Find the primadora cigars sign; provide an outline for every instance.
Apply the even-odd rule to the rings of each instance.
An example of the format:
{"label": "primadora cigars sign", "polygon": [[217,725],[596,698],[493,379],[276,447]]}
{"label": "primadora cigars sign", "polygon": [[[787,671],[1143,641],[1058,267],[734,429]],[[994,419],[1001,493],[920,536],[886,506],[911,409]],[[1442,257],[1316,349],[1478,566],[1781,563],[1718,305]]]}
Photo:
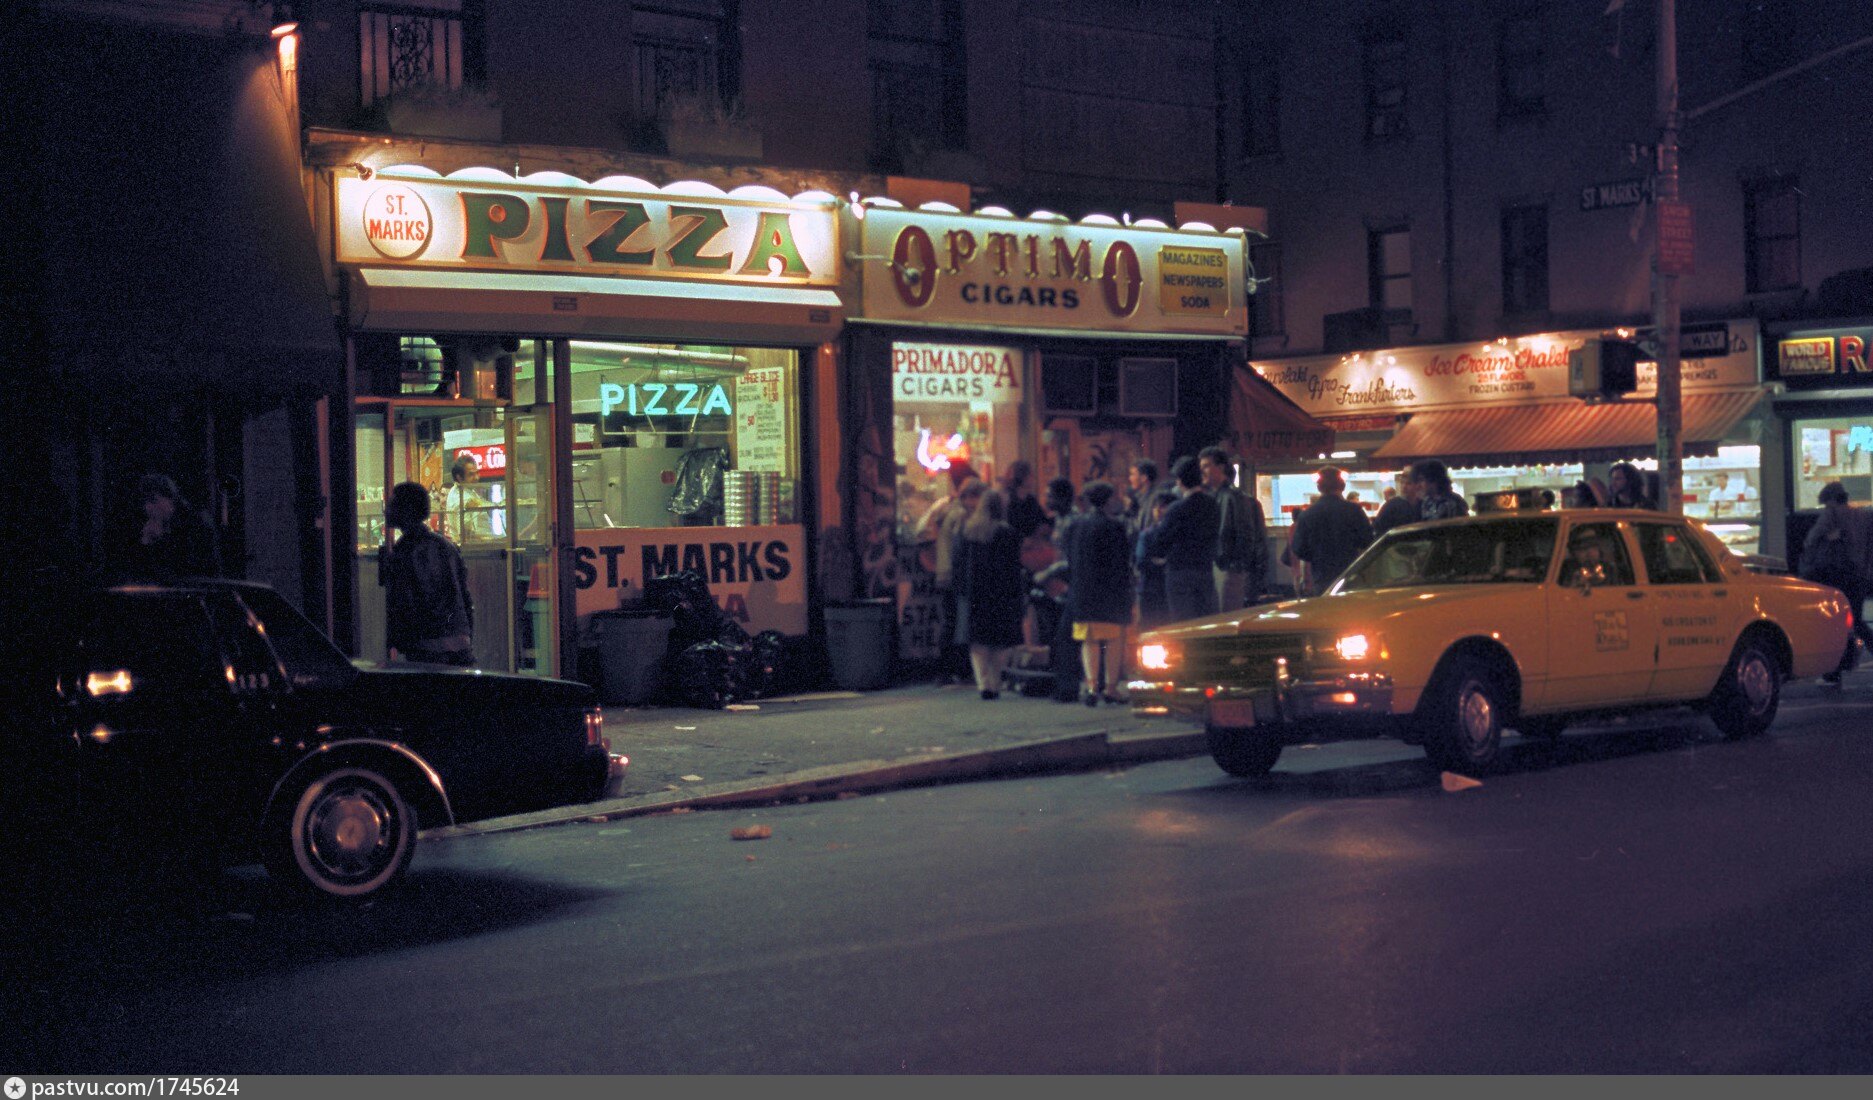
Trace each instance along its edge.
{"label": "primadora cigars sign", "polygon": [[[1481,404],[1504,404],[1569,398],[1568,353],[1602,332],[1594,331],[1563,332],[1469,344],[1441,345],[1253,362],[1251,367],[1309,414],[1319,418],[1361,417]],[[1759,384],[1757,322],[1745,320],[1685,326],[1683,334],[1682,385],[1689,390],[1743,388]],[[1634,399],[1647,398],[1656,392],[1656,362],[1641,356]]]}
{"label": "primadora cigars sign", "polygon": [[637,277],[778,286],[837,286],[839,275],[837,201],[830,198],[769,199],[716,194],[613,188],[604,179],[594,184],[539,185],[511,178],[398,176],[381,172],[370,179],[340,178],[337,182],[337,260],[344,264],[444,270],[483,270]]}
{"label": "primadora cigars sign", "polygon": [[976,215],[871,206],[856,221],[858,279],[863,320],[950,327],[1109,331],[1242,337],[1247,333],[1245,239],[1240,233]]}

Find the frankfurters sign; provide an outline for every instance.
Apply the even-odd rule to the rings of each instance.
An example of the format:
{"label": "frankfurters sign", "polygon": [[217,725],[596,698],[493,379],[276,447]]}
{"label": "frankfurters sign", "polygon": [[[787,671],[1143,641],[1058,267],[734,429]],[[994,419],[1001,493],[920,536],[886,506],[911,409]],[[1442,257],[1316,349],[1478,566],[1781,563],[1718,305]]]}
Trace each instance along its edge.
{"label": "frankfurters sign", "polygon": [[718,283],[829,287],[839,282],[836,200],[768,199],[718,194],[616,189],[600,183],[545,186],[491,172],[452,178],[381,173],[370,179],[340,178],[337,190],[338,262],[363,265],[667,278]]}

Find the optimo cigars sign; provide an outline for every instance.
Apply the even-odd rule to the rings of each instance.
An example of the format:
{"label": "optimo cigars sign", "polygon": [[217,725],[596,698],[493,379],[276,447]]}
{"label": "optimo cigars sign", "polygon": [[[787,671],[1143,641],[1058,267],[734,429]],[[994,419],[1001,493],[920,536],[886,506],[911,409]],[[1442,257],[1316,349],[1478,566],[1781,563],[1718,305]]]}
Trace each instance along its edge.
{"label": "optimo cigars sign", "polygon": [[684,191],[624,189],[644,181],[604,181],[547,186],[482,169],[469,178],[380,173],[370,179],[340,178],[337,189],[337,258],[340,263],[379,266],[555,272],[776,285],[831,286],[839,280],[836,201],[769,199]]}
{"label": "optimo cigars sign", "polygon": [[1239,233],[954,214],[868,207],[858,223],[863,319],[969,328],[1011,328],[1237,336],[1246,335],[1245,238]]}
{"label": "optimo cigars sign", "polygon": [[793,636],[807,632],[804,529],[796,524],[754,527],[632,528],[587,529],[576,531],[574,573],[577,615],[583,616],[617,607],[620,599],[641,597],[645,578],[691,570],[705,579],[717,604],[752,633],[771,628]]}

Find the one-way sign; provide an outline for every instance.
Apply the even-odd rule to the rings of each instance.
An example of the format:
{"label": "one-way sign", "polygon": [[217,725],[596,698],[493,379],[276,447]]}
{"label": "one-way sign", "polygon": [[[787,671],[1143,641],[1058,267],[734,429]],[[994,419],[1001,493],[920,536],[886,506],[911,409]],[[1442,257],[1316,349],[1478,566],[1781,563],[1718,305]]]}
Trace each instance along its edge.
{"label": "one-way sign", "polygon": [[1580,194],[1580,208],[1583,212],[1604,209],[1634,206],[1652,200],[1652,182],[1646,178],[1631,179],[1590,184],[1582,188]]}

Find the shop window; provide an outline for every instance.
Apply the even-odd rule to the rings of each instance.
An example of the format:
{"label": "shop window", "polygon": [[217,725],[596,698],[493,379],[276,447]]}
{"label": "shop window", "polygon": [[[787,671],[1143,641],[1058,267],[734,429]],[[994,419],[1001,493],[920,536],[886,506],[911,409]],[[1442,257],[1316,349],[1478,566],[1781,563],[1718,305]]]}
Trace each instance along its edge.
{"label": "shop window", "polygon": [[[919,524],[934,503],[949,493],[949,470],[964,464],[990,484],[1020,457],[1027,377],[1024,353],[1019,348],[911,343],[897,343],[892,346],[894,411],[893,443],[897,466],[897,502],[900,537],[905,541],[917,541]],[[1082,372],[1094,385],[1092,400],[1096,401],[1096,371]]]}
{"label": "shop window", "polygon": [[1548,208],[1544,205],[1513,206],[1502,213],[1501,224],[1503,312],[1508,315],[1542,312],[1549,308]]}
{"label": "shop window", "polygon": [[1798,420],[1791,424],[1792,470],[1794,474],[1794,494],[1789,506],[1796,509],[1818,509],[1818,491],[1830,481],[1841,481],[1853,502],[1864,504],[1873,498],[1873,411],[1854,415]]}
{"label": "shop window", "polygon": [[1539,10],[1525,9],[1508,14],[1498,31],[1498,116],[1507,119],[1539,115],[1545,111],[1545,39]]}
{"label": "shop window", "polygon": [[1391,228],[1368,232],[1368,252],[1370,305],[1385,312],[1387,319],[1408,319],[1413,304],[1410,232],[1408,228]]}
{"label": "shop window", "polygon": [[959,0],[867,0],[867,46],[872,98],[872,163],[877,170],[915,173],[914,156],[920,151],[964,148],[967,144],[968,105],[962,9]]}
{"label": "shop window", "polygon": [[1281,95],[1279,55],[1273,51],[1264,51],[1249,60],[1242,69],[1241,84],[1243,107],[1243,142],[1242,151],[1245,156],[1262,156],[1280,152],[1280,107]]}
{"label": "shop window", "polygon": [[463,0],[401,0],[397,3],[359,3],[360,94],[364,106],[395,94],[414,91],[457,91],[482,79],[477,29],[465,20]]}
{"label": "shop window", "polygon": [[1397,27],[1385,27],[1371,31],[1362,44],[1362,63],[1365,117],[1365,136],[1370,140],[1393,140],[1409,136],[1406,116],[1407,90],[1406,78],[1408,58],[1404,30]]}
{"label": "shop window", "polygon": [[[570,345],[572,408],[572,509],[576,529],[794,524],[799,477],[799,359],[792,349],[574,341]],[[516,379],[517,389],[529,383],[523,374]]]}
{"label": "shop window", "polygon": [[677,104],[693,104],[706,115],[738,101],[740,90],[736,54],[737,33],[730,0],[658,0],[631,5],[630,22],[636,77],[636,101],[639,115],[649,119],[670,113]]}
{"label": "shop window", "polygon": [[1784,176],[1751,183],[1745,186],[1746,293],[1765,293],[1801,287],[1800,254],[1800,215],[1798,182],[1792,177]]}
{"label": "shop window", "polygon": [[1285,332],[1281,277],[1281,245],[1273,241],[1259,241],[1250,244],[1249,255],[1250,270],[1254,281],[1253,293],[1249,298],[1251,333],[1255,337],[1279,335]]}

